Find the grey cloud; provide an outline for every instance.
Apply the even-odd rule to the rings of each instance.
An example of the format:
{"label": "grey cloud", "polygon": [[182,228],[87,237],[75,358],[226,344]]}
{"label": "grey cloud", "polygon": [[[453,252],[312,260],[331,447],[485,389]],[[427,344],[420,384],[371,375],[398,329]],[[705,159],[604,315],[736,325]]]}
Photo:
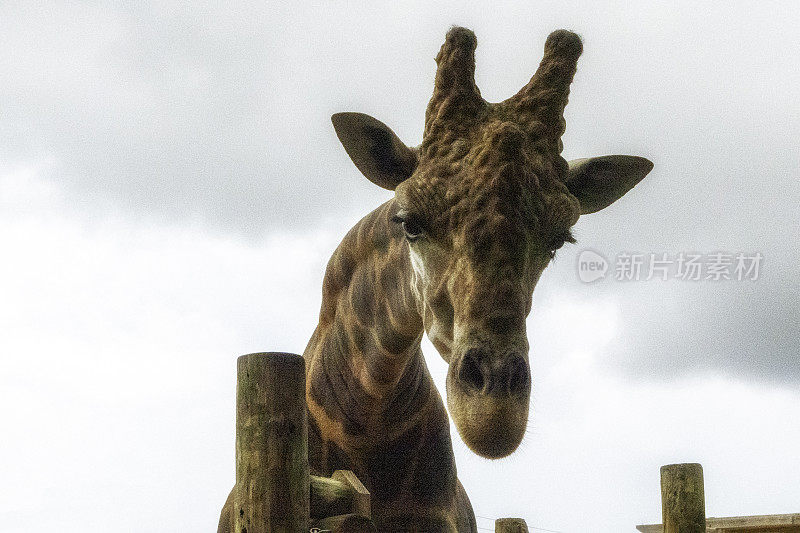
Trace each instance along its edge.
{"label": "grey cloud", "polygon": [[[610,152],[640,153],[655,159],[661,180],[637,206],[655,216],[686,205],[686,196],[725,193],[728,168],[716,164],[744,151],[735,145],[738,137],[762,154],[767,135],[778,165],[798,161],[790,143],[798,128],[787,109],[798,80],[782,63],[798,51],[791,37],[791,16],[755,17],[734,11],[724,18],[698,9],[675,14],[672,9],[654,8],[622,18],[543,3],[499,12],[489,20],[480,4],[451,3],[461,14],[454,19],[447,10],[373,7],[350,11],[337,6],[210,4],[189,10],[177,2],[141,3],[126,7],[111,2],[103,7],[62,4],[43,7],[5,2],[2,12],[0,158],[7,162],[47,159],[55,163],[47,177],[65,188],[76,210],[94,212],[101,209],[173,223],[200,222],[212,229],[256,236],[292,225],[318,225],[331,216],[377,204],[387,196],[361,178],[335,140],[328,116],[335,111],[356,110],[370,113],[391,125],[409,145],[419,143],[425,106],[433,83],[434,56],[450,23],[473,26],[479,38],[477,79],[487,99],[500,100],[514,93],[536,69],[546,32],[563,25],[582,33],[586,44],[568,109],[567,155],[574,157]],[[678,195],[664,183],[703,169],[693,188]],[[748,148],[752,169],[764,181],[758,157]],[[763,46],[756,25],[771,34],[769,46]]]}
{"label": "grey cloud", "polygon": [[[338,71],[346,82],[325,91],[324,59],[332,53],[323,33],[319,41],[310,40],[287,6],[284,13],[250,13],[221,10],[217,13],[191,13],[153,6],[131,9],[51,6],[45,9],[6,7],[3,18],[2,79],[0,95],[4,110],[0,157],[6,162],[53,161],[49,179],[64,187],[75,209],[95,213],[103,209],[170,223],[200,222],[212,229],[256,235],[291,225],[318,222],[321,216],[349,210],[367,200],[379,201],[382,194],[360,179],[339,148],[328,118],[357,76],[351,71],[364,66],[342,62]],[[264,21],[262,27],[248,17]]]}
{"label": "grey cloud", "polygon": [[[614,340],[597,354],[603,370],[639,382],[666,382],[704,375],[711,375],[795,389],[800,382],[800,342],[797,331],[800,326],[799,289],[796,266],[797,251],[782,253],[778,247],[758,248],[764,255],[759,277],[755,280],[645,280],[646,270],[640,281],[620,281],[615,279],[614,258],[618,252],[630,249],[612,247],[608,238],[592,242],[580,242],[574,249],[565,251],[544,275],[537,290],[538,302],[552,301],[564,297],[588,303],[613,301],[618,313],[617,333]],[[610,260],[611,267],[605,280],[585,284],[578,279],[576,265],[578,252],[587,247],[599,251]],[[658,248],[638,248],[638,252],[667,252],[672,259],[682,248],[662,246]],[[533,339],[534,345],[548,332],[538,331],[539,339]],[[537,308],[534,304],[533,316],[535,321]]]}
{"label": "grey cloud", "polygon": [[800,317],[797,304],[799,295],[796,287],[780,286],[774,279],[761,282],[710,282],[704,283],[678,282],[667,291],[645,291],[636,298],[624,301],[621,329],[625,332],[609,351],[609,364],[644,380],[663,380],[710,374],[795,387],[800,381],[800,345],[797,334]]}
{"label": "grey cloud", "polygon": [[625,336],[613,356],[622,368],[641,376],[675,376],[701,366],[743,376],[796,381],[797,272],[800,256],[796,208],[800,195],[796,140],[800,134],[800,103],[798,99],[800,43],[794,38],[799,14],[789,3],[757,11],[704,6],[626,8],[625,16],[547,3],[502,10],[487,18],[483,5],[452,2],[447,9],[369,7],[354,11],[332,6],[227,4],[189,10],[176,3],[140,3],[134,7],[38,6],[6,3],[0,9],[0,159],[5,162],[52,161],[46,178],[63,187],[73,211],[100,218],[109,212],[172,224],[200,224],[209,230],[249,237],[325,224],[330,218],[367,210],[388,196],[362,178],[339,146],[329,122],[330,113],[346,110],[367,112],[386,122],[410,145],[420,141],[424,109],[433,84],[434,56],[450,23],[472,26],[478,36],[477,81],[487,99],[500,100],[514,93],[535,70],[547,32],[563,25],[581,33],[586,44],[567,109],[566,157],[625,152],[650,157],[657,165],[649,177],[617,205],[581,221],[575,231],[581,243],[609,254],[627,250],[647,252],[698,250],[761,251],[767,259],[765,278],[753,286],[713,284],[606,285],[581,288],[571,267],[575,251],[564,251],[540,291],[581,290],[584,297],[615,295],[621,301]]}

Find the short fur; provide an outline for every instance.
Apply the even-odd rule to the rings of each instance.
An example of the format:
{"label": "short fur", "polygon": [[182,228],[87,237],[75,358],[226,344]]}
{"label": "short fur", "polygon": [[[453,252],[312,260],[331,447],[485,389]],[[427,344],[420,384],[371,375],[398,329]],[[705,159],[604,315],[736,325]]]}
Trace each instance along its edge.
{"label": "short fur", "polygon": [[[367,115],[348,113],[333,115],[337,134],[356,165],[372,181],[395,192],[395,197],[365,217],[347,234],[331,258],[326,271],[318,325],[306,349],[310,463],[313,474],[329,475],[336,469],[351,469],[372,493],[373,517],[380,532],[476,532],[472,507],[457,477],[446,409],[429,373],[419,344],[425,332],[448,364],[447,405],[464,442],[479,455],[499,458],[516,450],[527,424],[531,380],[525,325],[536,283],[558,247],[572,240],[569,230],[581,214],[605,207],[633,187],[653,167],[649,161],[627,155],[583,160],[572,169],[560,155],[564,123],[563,112],[582,45],[576,34],[560,29],[548,37],[543,60],[529,83],[513,97],[496,105],[484,101],[474,81],[476,38],[467,28],[451,28],[436,59],[438,67],[433,95],[426,111],[423,144],[417,149],[405,147],[388,127]],[[220,531],[229,531],[232,509],[230,497],[221,517]]]}

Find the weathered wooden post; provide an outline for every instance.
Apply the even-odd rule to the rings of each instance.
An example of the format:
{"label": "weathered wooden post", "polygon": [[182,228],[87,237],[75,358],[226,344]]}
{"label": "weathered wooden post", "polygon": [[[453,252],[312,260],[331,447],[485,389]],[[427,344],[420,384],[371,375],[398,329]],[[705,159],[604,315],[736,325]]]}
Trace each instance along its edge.
{"label": "weathered wooden post", "polygon": [[495,533],[528,533],[528,528],[525,520],[521,518],[500,518],[495,520]]}
{"label": "weathered wooden post", "polygon": [[307,413],[305,401],[305,362],[300,355],[286,353],[256,353],[239,357],[237,364],[236,464],[236,485],[234,491],[234,533],[307,533],[309,521],[309,470],[307,448]]}
{"label": "weathered wooden post", "polygon": [[703,472],[701,464],[696,463],[688,463],[684,464],[674,464],[662,466],[660,470],[661,478],[662,516],[664,533],[706,533],[706,527]]}

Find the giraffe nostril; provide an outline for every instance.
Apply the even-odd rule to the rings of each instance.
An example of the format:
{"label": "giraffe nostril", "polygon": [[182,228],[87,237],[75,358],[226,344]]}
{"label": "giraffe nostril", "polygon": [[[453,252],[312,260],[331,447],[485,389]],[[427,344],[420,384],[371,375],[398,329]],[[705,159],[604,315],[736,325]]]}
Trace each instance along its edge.
{"label": "giraffe nostril", "polygon": [[471,388],[478,390],[482,390],[484,386],[484,377],[478,359],[474,350],[468,350],[463,357],[458,370],[458,379],[464,384]]}
{"label": "giraffe nostril", "polygon": [[516,356],[509,362],[508,379],[508,392],[511,394],[518,394],[524,392],[529,387],[530,383],[529,371],[527,362],[520,356]]}

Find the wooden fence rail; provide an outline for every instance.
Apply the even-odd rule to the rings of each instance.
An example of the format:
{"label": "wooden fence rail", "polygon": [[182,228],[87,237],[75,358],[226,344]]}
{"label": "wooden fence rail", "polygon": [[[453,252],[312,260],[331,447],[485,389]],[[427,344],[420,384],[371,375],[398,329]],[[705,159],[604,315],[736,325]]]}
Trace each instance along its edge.
{"label": "wooden fence rail", "polygon": [[[325,531],[333,533],[375,533],[376,529],[371,519],[370,495],[352,471],[337,470],[330,478],[310,475],[308,459],[308,425],[305,398],[305,361],[301,356],[289,353],[269,352],[244,355],[237,359],[236,426],[236,484],[233,491],[232,517],[233,533],[308,533],[312,531]],[[496,520],[495,533],[528,533],[525,521],[518,518],[504,518]],[[225,521],[221,520],[220,531],[228,531]]]}
{"label": "wooden fence rail", "polygon": [[[308,425],[305,398],[305,361],[300,355],[274,352],[243,355],[237,361],[236,428],[236,483],[233,493],[233,533],[307,533],[314,530],[336,533],[370,533],[376,531],[371,517],[369,492],[351,471],[336,471],[331,478],[310,475],[308,459]],[[663,533],[706,533],[703,470],[699,463],[664,465],[661,471]],[[528,533],[528,527],[522,518],[502,518],[495,521],[495,533]]]}

